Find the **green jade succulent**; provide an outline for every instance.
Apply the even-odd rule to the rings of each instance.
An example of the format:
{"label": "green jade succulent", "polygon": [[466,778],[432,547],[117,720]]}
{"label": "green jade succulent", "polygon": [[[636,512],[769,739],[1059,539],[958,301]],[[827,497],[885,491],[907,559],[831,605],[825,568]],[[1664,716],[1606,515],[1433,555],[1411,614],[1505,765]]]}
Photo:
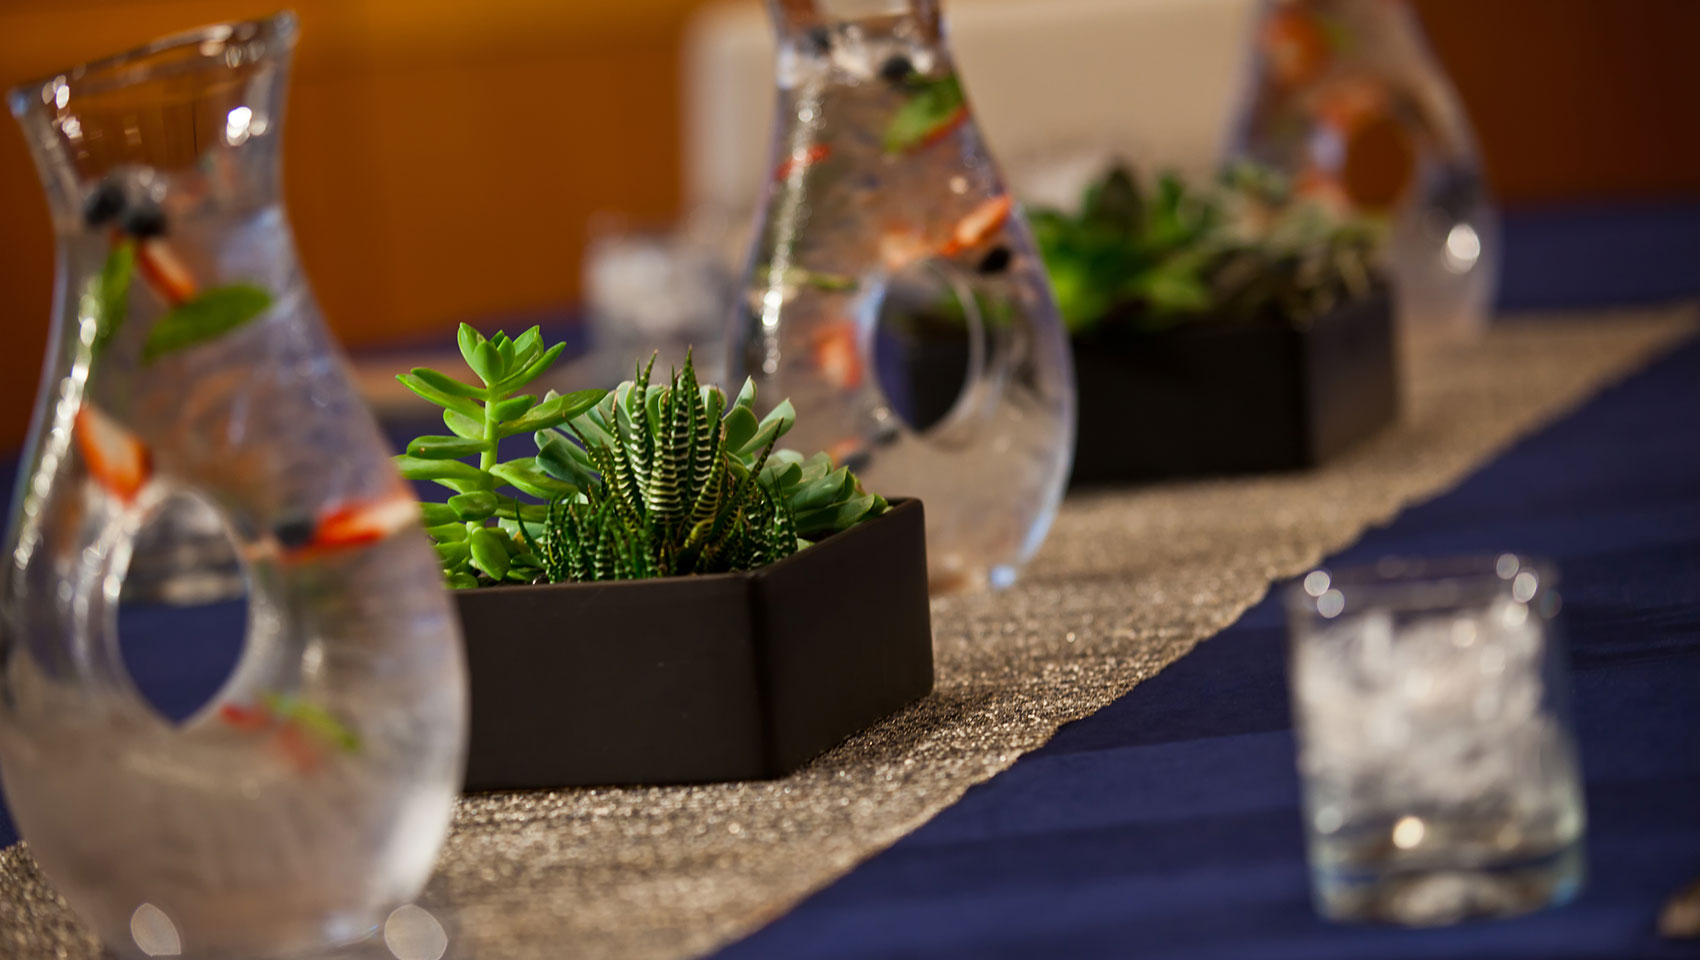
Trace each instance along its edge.
{"label": "green jade succulent", "polygon": [[[590,390],[541,398],[516,392],[548,371],[564,349],[564,343],[545,349],[536,326],[513,339],[501,332],[487,339],[469,325],[461,324],[458,337],[461,355],[482,385],[469,384],[432,369],[417,368],[397,379],[419,396],[443,408],[444,423],[453,435],[417,437],[395,461],[406,479],[432,481],[454,492],[447,502],[420,505],[426,529],[435,542],[449,585],[462,588],[502,582],[530,583],[541,575],[541,561],[515,538],[520,522],[547,520],[547,507],[496,492],[504,487],[544,500],[576,496],[577,487],[544,473],[533,458],[507,462],[498,461],[498,444],[504,438],[553,428],[593,407],[606,391]],[[477,457],[476,467],[463,458]]]}
{"label": "green jade succulent", "polygon": [[[406,478],[435,481],[455,492],[446,504],[421,505],[450,585],[461,589],[493,584],[633,579],[753,569],[781,559],[830,534],[885,513],[887,501],[864,491],[849,469],[834,467],[829,457],[775,448],[796,418],[788,401],[759,420],[753,412],[754,386],[748,380],[732,403],[718,387],[699,385],[690,356],[665,385],[651,383],[654,360],[613,391],[513,396],[554,364],[563,347],[542,350],[536,327],[511,340],[500,333],[487,340],[464,324],[459,335],[462,354],[484,385],[479,387],[419,368],[398,378],[414,392],[442,407],[452,437],[419,437],[397,461]],[[532,432],[538,455],[504,463],[497,460],[496,445],[503,437]],[[477,455],[478,467],[460,459]],[[497,493],[505,485],[518,494]]]}

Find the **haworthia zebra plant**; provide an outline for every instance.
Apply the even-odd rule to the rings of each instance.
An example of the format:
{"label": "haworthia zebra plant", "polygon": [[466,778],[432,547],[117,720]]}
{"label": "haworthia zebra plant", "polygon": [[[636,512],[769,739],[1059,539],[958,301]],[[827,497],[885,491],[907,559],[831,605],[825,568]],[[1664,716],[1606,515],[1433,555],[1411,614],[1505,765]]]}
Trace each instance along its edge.
{"label": "haworthia zebra plant", "polygon": [[551,581],[626,579],[752,569],[787,557],[814,540],[885,512],[885,499],[863,491],[855,477],[822,453],[805,460],[801,454],[774,448],[795,421],[794,409],[785,401],[760,421],[753,413],[754,385],[747,381],[731,405],[720,388],[699,385],[689,355],[667,385],[651,384],[654,359],[595,406],[558,429],[537,432],[538,466],[551,477],[579,488],[580,495],[555,499],[542,525],[523,524],[519,530]]}
{"label": "haworthia zebra plant", "polygon": [[[796,418],[787,402],[759,421],[752,411],[754,388],[748,381],[730,406],[719,388],[699,386],[690,358],[666,385],[651,385],[654,360],[619,389],[537,397],[514,393],[549,369],[563,348],[544,349],[535,328],[512,340],[501,332],[487,339],[465,324],[460,331],[461,353],[483,385],[474,385],[422,367],[398,378],[410,389],[444,409],[444,421],[454,435],[416,438],[397,462],[405,477],[436,482],[455,491],[447,503],[422,504],[427,531],[436,542],[448,583],[457,588],[546,581],[626,579],[757,568],[792,554],[809,543],[885,512],[885,499],[864,492],[854,476],[821,453],[809,458],[775,446]],[[503,462],[496,455],[500,439],[533,432],[538,456]]]}

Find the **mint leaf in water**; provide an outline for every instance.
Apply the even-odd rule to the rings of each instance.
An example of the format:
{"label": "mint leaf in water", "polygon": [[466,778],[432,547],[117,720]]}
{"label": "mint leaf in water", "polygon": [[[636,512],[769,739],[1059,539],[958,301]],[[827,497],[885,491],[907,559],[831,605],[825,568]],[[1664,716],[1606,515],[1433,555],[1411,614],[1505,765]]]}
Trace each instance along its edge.
{"label": "mint leaf in water", "polygon": [[895,115],[885,134],[884,148],[887,153],[904,153],[923,146],[958,122],[967,105],[957,75],[951,74],[942,78],[924,81],[915,87],[915,91]]}
{"label": "mint leaf in water", "polygon": [[271,307],[274,299],[268,292],[252,285],[239,284],[207,291],[198,297],[175,308],[161,318],[150,333],[143,347],[143,359],[150,362],[167,353],[193,346],[218,337],[255,319]]}
{"label": "mint leaf in water", "polygon": [[90,284],[84,311],[92,311],[96,327],[93,349],[97,355],[117,332],[126,320],[128,307],[128,296],[136,265],[136,251],[134,242],[126,239],[118,243],[110,253],[101,271]]}

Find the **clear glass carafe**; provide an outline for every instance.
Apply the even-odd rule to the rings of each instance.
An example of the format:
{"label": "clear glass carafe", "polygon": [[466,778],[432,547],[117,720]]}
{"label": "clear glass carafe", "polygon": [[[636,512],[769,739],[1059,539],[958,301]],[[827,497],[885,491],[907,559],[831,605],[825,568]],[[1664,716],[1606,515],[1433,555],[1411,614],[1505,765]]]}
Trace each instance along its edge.
{"label": "clear glass carafe", "polygon": [[1458,96],[1429,47],[1413,10],[1402,0],[1265,0],[1253,30],[1247,98],[1232,139],[1232,157],[1266,164],[1291,175],[1300,191],[1337,209],[1387,220],[1387,265],[1394,278],[1401,326],[1410,340],[1461,340],[1481,331],[1491,315],[1500,255],[1498,219],[1490,198],[1470,126]]}
{"label": "clear glass carafe", "polygon": [[1066,480],[1074,445],[1074,386],[1068,342],[1034,241],[977,128],[949,54],[935,0],[769,0],[778,35],[778,115],[768,189],[729,346],[733,384],[750,375],[769,404],[788,397],[798,416],[788,445],[827,452],[857,471],[869,488],[889,496],[917,496],[925,501],[931,575],[936,589],[1007,585],[1044,539]]}
{"label": "clear glass carafe", "polygon": [[[363,936],[422,889],[446,833],[463,768],[467,700],[458,624],[408,490],[326,331],[299,267],[280,197],[279,146],[295,19],[288,16],[210,28],[16,88],[9,99],[35,155],[53,213],[60,259],[53,333],[0,573],[0,764],[7,802],[34,856],[60,892],[118,954],[235,958],[292,956]],[[138,543],[172,508],[186,504],[215,517],[241,566],[249,597],[243,651],[231,676],[208,704],[179,724],[154,711],[125,667],[116,614]]]}

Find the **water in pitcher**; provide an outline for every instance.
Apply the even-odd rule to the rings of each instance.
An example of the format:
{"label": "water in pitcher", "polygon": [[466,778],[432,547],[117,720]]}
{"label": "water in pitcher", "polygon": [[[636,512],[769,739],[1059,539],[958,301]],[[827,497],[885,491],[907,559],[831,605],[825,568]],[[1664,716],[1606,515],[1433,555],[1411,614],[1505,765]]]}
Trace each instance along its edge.
{"label": "water in pitcher", "polygon": [[[759,396],[790,399],[799,414],[790,442],[852,464],[870,488],[891,496],[918,496],[926,502],[931,573],[936,587],[1007,586],[1044,537],[1061,492],[1074,446],[1072,367],[1062,326],[1031,236],[974,124],[932,2],[842,3],[777,0],[779,119],[769,193],[731,343],[733,378],[755,377]],[[921,415],[920,394],[943,392],[940,415]]]}
{"label": "water in pitcher", "polygon": [[1232,134],[1231,157],[1267,164],[1292,176],[1300,192],[1332,208],[1386,221],[1386,268],[1393,274],[1401,329],[1409,341],[1465,340],[1481,332],[1492,312],[1500,251],[1498,220],[1464,106],[1426,42],[1417,15],[1404,0],[1264,0],[1254,27],[1246,98]]}
{"label": "water in pitcher", "polygon": [[[0,580],[0,763],[8,803],[37,862],[73,906],[120,955],[265,958],[308,953],[367,934],[423,887],[446,831],[461,778],[467,708],[458,627],[409,491],[389,462],[387,446],[346,372],[300,271],[276,186],[276,141],[284,58],[295,37],[292,17],[206,30],[15,91],[13,99],[49,189],[60,242],[60,294],[44,385],[13,511],[7,564]],[[136,691],[119,646],[117,607],[147,529],[188,504],[216,519],[242,569],[249,597],[243,653],[230,679],[202,710],[178,724],[161,715]],[[182,123],[183,111],[213,113],[219,123]]]}

